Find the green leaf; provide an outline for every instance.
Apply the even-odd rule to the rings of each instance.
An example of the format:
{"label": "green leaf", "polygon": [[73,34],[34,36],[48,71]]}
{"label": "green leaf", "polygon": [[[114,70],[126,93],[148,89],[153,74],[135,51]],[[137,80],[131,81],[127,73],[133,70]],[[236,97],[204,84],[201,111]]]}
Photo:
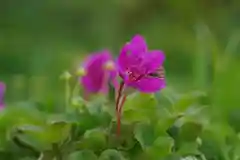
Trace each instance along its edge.
{"label": "green leaf", "polygon": [[76,114],[72,113],[73,114],[52,114],[48,116],[47,123],[51,125],[59,123],[65,124],[74,123],[78,123],[78,119],[79,120]]}
{"label": "green leaf", "polygon": [[85,103],[86,107],[86,108],[91,115],[97,115],[102,112],[102,108],[104,103],[106,103],[106,97],[102,95],[96,95],[92,101],[89,101]]}
{"label": "green leaf", "polygon": [[82,150],[84,151],[79,151],[72,153],[68,156],[67,160],[98,160],[97,156],[95,155],[93,151],[89,150]]}
{"label": "green leaf", "polygon": [[236,145],[233,152],[233,156],[234,158],[232,159],[237,159],[237,156],[239,159],[240,155],[240,145],[238,143],[237,147]]}
{"label": "green leaf", "polygon": [[220,130],[219,129],[218,134],[210,131],[204,131],[202,135],[201,134],[202,144],[199,148],[200,151],[205,155],[206,159],[224,159],[223,156],[223,152],[221,151],[221,147],[224,146],[224,140],[225,138],[220,134],[222,134]]}
{"label": "green leaf", "polygon": [[155,127],[155,130],[156,134],[160,136],[161,135],[166,135],[166,131],[173,126],[174,123],[178,117],[174,116],[169,116],[165,114],[161,114],[159,117],[159,119],[156,123],[154,127]]}
{"label": "green leaf", "polygon": [[162,159],[165,160],[181,160],[181,156],[175,153],[173,153],[169,155]]}
{"label": "green leaf", "polygon": [[207,95],[203,92],[197,91],[194,92],[190,92],[192,93],[185,94],[179,97],[177,101],[174,104],[174,109],[178,112],[185,112],[186,110],[187,109],[193,105],[199,103],[200,98],[204,97],[205,96]]}
{"label": "green leaf", "polygon": [[194,156],[187,156],[183,158],[180,159],[183,160],[198,160],[200,159]]}
{"label": "green leaf", "polygon": [[[41,125],[45,123],[46,116],[44,113],[40,112],[35,108],[31,108],[27,106],[28,107],[23,106],[19,106],[18,105],[14,106],[9,106],[9,108],[4,109],[4,112],[2,113],[2,117],[0,122],[6,123],[8,123],[8,125],[23,124],[28,123],[26,124]],[[0,123],[1,124],[3,123]]]}
{"label": "green leaf", "polygon": [[[30,105],[29,107],[29,103],[27,103],[19,104],[19,103],[13,106],[9,106],[3,110],[0,114],[1,119],[0,122],[1,136],[0,141],[1,139],[0,148],[8,147],[7,146],[9,143],[9,137],[13,138],[14,137],[19,135],[16,135],[15,130],[16,128],[20,129],[22,125],[22,130],[25,130],[26,132],[30,131],[32,135],[39,131],[35,130],[37,126],[38,127],[42,127],[45,123],[46,115],[40,112],[34,107]],[[35,144],[40,144],[39,139],[32,138],[34,139],[29,141],[30,142],[32,141],[33,144],[27,142],[28,144],[37,149],[43,149],[45,145],[43,144],[39,145],[39,146]],[[12,135],[8,135],[12,133],[14,133]]]}
{"label": "green leaf", "polygon": [[178,99],[179,95],[176,91],[171,88],[171,87],[168,86],[164,89],[160,91],[162,92],[159,92],[155,93],[155,97],[160,101],[158,102],[165,105],[163,106],[167,105],[168,107],[173,105]]}
{"label": "green leaf", "polygon": [[179,154],[183,156],[190,155],[198,155],[202,154],[198,151],[198,148],[199,146],[197,142],[185,142],[181,143],[177,152]]}
{"label": "green leaf", "polygon": [[63,122],[58,122],[60,123],[55,123],[51,125],[46,127],[46,135],[45,135],[49,142],[53,143],[57,143],[65,140],[70,134],[71,129],[71,125]]}
{"label": "green leaf", "polygon": [[17,128],[21,131],[26,133],[27,132],[39,132],[43,131],[43,128],[39,126],[25,124],[17,126]]}
{"label": "green leaf", "polygon": [[29,124],[21,125],[17,125],[13,130],[13,136],[17,136],[20,140],[37,149],[40,151],[47,150],[45,149],[50,149],[52,143],[58,143],[63,141],[69,136],[70,132],[70,124],[60,121],[59,122],[55,121],[51,124],[47,124],[39,126]]}
{"label": "green leaf", "polygon": [[40,151],[47,150],[51,148],[51,146],[50,141],[49,143],[47,139],[45,139],[45,130],[44,128],[40,126],[26,125],[20,125],[22,126],[17,126],[17,127],[12,129],[12,136],[11,134],[12,139],[18,140],[19,142],[25,146],[33,148],[36,150]]}
{"label": "green leaf", "polygon": [[37,159],[40,160],[47,160],[55,158],[54,157],[53,152],[49,151],[45,151],[41,153],[39,158]]}
{"label": "green leaf", "polygon": [[121,134],[119,137],[116,133],[117,129],[117,124],[114,122],[113,122],[110,129],[108,137],[108,147],[111,148],[117,148],[123,150],[128,150],[132,148],[136,142],[134,138],[133,129],[134,131],[134,125],[132,124],[121,124]]}
{"label": "green leaf", "polygon": [[109,150],[105,150],[104,153],[103,151],[99,158],[99,160],[124,160],[125,159],[121,153],[116,150],[112,149],[107,149]]}
{"label": "green leaf", "polygon": [[146,107],[147,106],[151,108],[155,108],[157,104],[157,102],[153,94],[136,93],[134,94],[133,94],[129,96],[128,97],[124,105],[124,111],[130,109],[145,109]]}
{"label": "green leaf", "polygon": [[194,122],[187,122],[185,123],[181,126],[179,136],[182,141],[195,141],[197,138],[201,133],[202,129],[202,125],[198,123]]}
{"label": "green leaf", "polygon": [[34,149],[35,150],[39,151],[43,151],[47,149],[50,149],[51,147],[50,143],[49,143],[46,141],[42,140],[40,136],[36,134],[20,134],[22,135],[17,135],[16,138],[17,138],[19,142],[20,141],[22,149],[23,148],[27,148],[25,147],[29,148],[30,147]]}
{"label": "green leaf", "polygon": [[235,137],[236,132],[235,134],[234,130],[225,122],[218,123],[214,122],[216,123],[212,123],[206,126],[202,134],[201,135],[202,144],[200,148],[201,152],[205,155],[207,159],[226,159],[229,155],[229,143],[231,147],[236,146],[233,144],[239,144],[238,140],[239,139]]}
{"label": "green leaf", "polygon": [[19,159],[20,160],[37,160],[34,158],[27,157]]}
{"label": "green leaf", "polygon": [[228,121],[230,125],[236,132],[240,132],[240,110],[239,108],[235,108],[237,109],[232,109],[234,110],[230,111],[229,110]]}
{"label": "green leaf", "polygon": [[96,116],[90,115],[89,113],[85,112],[83,114],[82,112],[79,116],[79,125],[78,123],[80,130],[81,128],[82,132],[85,132],[86,130],[94,128],[98,126],[99,124],[99,122]]}
{"label": "green leaf", "polygon": [[[122,116],[123,121],[130,122],[145,121],[149,119],[155,118],[157,106],[157,102],[154,96],[155,95],[150,94],[136,93],[137,94],[133,94],[127,97],[127,99],[123,107],[123,118]],[[126,116],[125,114],[126,112]]]}
{"label": "green leaf", "polygon": [[101,113],[95,114],[91,114],[87,111],[86,111],[82,113],[77,117],[79,117],[78,124],[79,127],[82,133],[83,133],[87,130],[88,130],[98,127],[105,127],[109,126],[109,125],[111,121],[111,115],[108,113],[104,111],[99,112]]}
{"label": "green leaf", "polygon": [[[240,102],[239,95],[239,87],[240,75],[240,71],[239,73],[240,68],[239,61],[238,59],[234,57],[223,56],[221,57],[222,61],[219,60],[219,66],[223,66],[222,68],[218,68],[218,69],[214,75],[214,79],[212,95],[213,95],[212,104],[213,104],[211,108],[212,110],[213,116],[219,120],[222,120],[229,117],[229,116],[233,116],[235,117],[235,123],[231,122],[231,126],[235,126],[236,130],[239,130],[239,119],[237,119],[236,116],[232,114],[232,112],[237,111],[239,107]],[[223,62],[227,59],[230,61],[226,62]]]}
{"label": "green leaf", "polygon": [[101,124],[99,125],[105,128],[109,126],[112,120],[112,118],[110,114],[106,112],[103,112],[99,113],[97,116],[96,114],[99,123]]}
{"label": "green leaf", "polygon": [[123,122],[132,123],[140,121],[148,121],[148,117],[141,112],[137,111],[139,110],[130,109],[125,111],[124,112],[122,120],[123,118],[122,122],[123,120]]}
{"label": "green leaf", "polygon": [[78,122],[79,118],[78,119],[78,114],[72,113],[70,114],[53,114],[48,116],[47,123],[45,126],[46,131],[48,131],[46,138],[49,139],[49,142],[56,143],[61,142],[65,140],[69,137],[71,133],[71,129],[72,125],[76,125],[80,122]]}
{"label": "green leaf", "polygon": [[155,136],[154,129],[152,125],[147,123],[140,123],[142,124],[137,124],[135,128],[134,133],[135,137],[137,140],[141,145],[143,149],[147,149],[145,148],[152,146],[154,142],[156,137]]}
{"label": "green leaf", "polygon": [[171,154],[172,146],[173,148],[174,143],[173,139],[169,137],[158,137],[154,142],[152,146],[148,147],[146,151],[149,156],[150,157],[152,158],[150,159],[156,159],[163,158]]}
{"label": "green leaf", "polygon": [[107,143],[106,138],[106,134],[104,130],[98,129],[94,129],[86,131],[83,138],[79,144],[78,147],[81,149],[85,148],[90,149],[96,151],[102,150],[102,149],[106,148]]}

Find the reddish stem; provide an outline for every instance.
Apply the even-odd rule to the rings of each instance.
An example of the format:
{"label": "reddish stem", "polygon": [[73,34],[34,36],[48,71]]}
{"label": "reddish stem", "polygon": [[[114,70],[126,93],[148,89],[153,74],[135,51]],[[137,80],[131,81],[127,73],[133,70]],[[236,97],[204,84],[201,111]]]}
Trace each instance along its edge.
{"label": "reddish stem", "polygon": [[[117,135],[121,134],[120,133],[121,118],[121,112],[119,112],[120,110],[118,109],[122,107],[121,106],[124,104],[122,102],[120,106],[119,105],[120,101],[122,97],[122,93],[124,86],[124,82],[121,82],[120,86],[118,90],[118,93],[116,101],[116,109],[115,107],[116,111],[117,123]],[[124,102],[126,100],[124,100],[125,98],[123,97]]]}
{"label": "reddish stem", "polygon": [[118,93],[116,101],[116,112],[118,112],[119,103],[122,95],[122,91],[124,87],[124,82],[121,82],[120,86],[118,90]]}
{"label": "reddish stem", "polygon": [[124,95],[121,102],[119,109],[119,112],[122,113],[122,109],[124,104],[126,100],[126,97],[128,96]]}
{"label": "reddish stem", "polygon": [[119,137],[121,130],[121,114],[124,103],[126,100],[126,95],[124,95],[122,99],[121,103],[117,112],[117,134]]}

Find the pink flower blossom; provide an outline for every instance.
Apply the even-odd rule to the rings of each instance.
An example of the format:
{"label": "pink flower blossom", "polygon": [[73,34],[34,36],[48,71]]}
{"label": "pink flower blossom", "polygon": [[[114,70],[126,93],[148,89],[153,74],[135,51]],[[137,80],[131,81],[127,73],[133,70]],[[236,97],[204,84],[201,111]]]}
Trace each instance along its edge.
{"label": "pink flower blossom", "polygon": [[107,94],[109,89],[109,82],[116,87],[117,87],[118,83],[116,77],[117,79],[117,73],[116,66],[114,62],[110,52],[107,50],[103,50],[103,51],[91,54],[84,62],[82,68],[83,69],[85,74],[80,78],[80,80],[83,86],[86,93],[102,93]]}
{"label": "pink flower blossom", "polygon": [[118,134],[120,133],[121,117],[121,111],[127,96],[124,92],[130,88],[137,90],[144,93],[152,93],[157,92],[164,88],[165,88],[166,84],[164,74],[163,63],[165,59],[164,53],[160,50],[148,50],[147,44],[142,36],[136,34],[129,43],[126,43],[123,47],[117,60],[119,74],[123,80],[119,88],[118,95],[116,103],[117,120],[118,128]]}
{"label": "pink flower blossom", "polygon": [[159,71],[159,70],[162,66],[165,59],[165,57],[164,53],[160,50],[148,50],[147,45],[143,37],[139,35],[137,35],[133,37],[133,38],[130,42],[124,45],[118,58],[118,61],[119,73],[123,80],[125,85],[128,87],[132,87],[142,92],[147,93],[153,93],[158,91],[162,89],[166,86],[165,79],[164,77],[152,76],[155,73]]}

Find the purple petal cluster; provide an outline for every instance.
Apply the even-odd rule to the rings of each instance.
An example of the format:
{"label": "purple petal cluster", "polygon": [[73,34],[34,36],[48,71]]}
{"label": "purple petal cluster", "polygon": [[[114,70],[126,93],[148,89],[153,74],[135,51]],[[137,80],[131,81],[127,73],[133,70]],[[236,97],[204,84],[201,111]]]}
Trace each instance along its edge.
{"label": "purple petal cluster", "polygon": [[159,50],[148,50],[147,44],[142,36],[137,35],[132,38],[130,42],[125,44],[121,50],[120,54],[117,60],[118,72],[123,81],[122,81],[118,90],[118,95],[116,101],[117,128],[117,134],[120,135],[121,117],[121,111],[124,104],[127,96],[125,91],[129,89],[134,89],[146,93],[153,93],[163,89],[166,85],[163,66],[162,66],[165,59],[165,56],[163,52]]}
{"label": "purple petal cluster", "polygon": [[154,76],[150,76],[155,74],[158,75],[159,69],[162,68],[163,63],[165,59],[165,57],[164,53],[160,50],[148,50],[147,44],[146,43],[143,37],[139,35],[135,35],[130,42],[125,44],[122,49],[119,56],[117,61],[118,63],[119,73],[123,80],[125,85],[128,87],[131,87],[136,89],[142,92],[149,93],[157,92],[158,91],[162,89],[166,86],[165,79],[164,77]]}
{"label": "purple petal cluster", "polygon": [[84,70],[85,74],[80,79],[81,82],[86,92],[91,93],[106,93],[108,92],[109,82],[116,87],[117,87],[117,79],[116,81],[117,75],[117,70],[112,57],[111,53],[107,50],[104,50],[99,52],[91,54],[89,57],[87,57],[82,66]]}
{"label": "purple petal cluster", "polygon": [[153,93],[158,91],[164,88],[166,84],[164,76],[161,76],[160,74],[165,57],[164,53],[160,50],[148,50],[147,44],[142,36],[136,34],[129,43],[127,43],[123,46],[115,64],[111,54],[108,50],[103,50],[103,51],[91,54],[84,62],[82,66],[86,74],[80,78],[81,83],[86,91],[92,93],[108,93],[108,85],[110,81],[117,90],[119,86],[117,80],[118,75],[122,78],[125,88],[132,88],[141,92],[148,93]]}

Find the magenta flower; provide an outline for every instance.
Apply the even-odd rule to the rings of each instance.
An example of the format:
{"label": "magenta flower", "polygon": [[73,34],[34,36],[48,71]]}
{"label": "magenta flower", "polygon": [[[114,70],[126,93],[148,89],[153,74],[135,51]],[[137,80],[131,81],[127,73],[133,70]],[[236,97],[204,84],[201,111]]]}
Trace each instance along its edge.
{"label": "magenta flower", "polygon": [[3,101],[4,94],[6,89],[6,85],[2,82],[0,82],[0,109],[4,108],[5,105]]}
{"label": "magenta flower", "polygon": [[163,52],[159,50],[155,50],[149,51],[147,47],[147,45],[143,37],[139,35],[137,35],[133,37],[133,38],[130,42],[124,45],[118,58],[118,61],[119,73],[123,80],[125,85],[128,87],[132,87],[142,92],[147,93],[153,93],[158,91],[162,89],[166,86],[165,79],[164,77],[158,76],[159,74],[158,73],[162,72],[162,66],[165,59],[165,56]]}
{"label": "magenta flower", "polygon": [[84,75],[80,78],[80,80],[83,85],[86,94],[87,93],[104,93],[104,94],[108,93],[109,82],[116,87],[117,87],[118,83],[116,77],[117,79],[117,73],[116,66],[112,58],[111,53],[107,50],[103,50],[103,51],[90,55],[85,61],[82,67]]}
{"label": "magenta flower", "polygon": [[125,90],[132,89],[138,90],[138,91],[146,93],[153,93],[159,91],[164,88],[165,88],[166,84],[164,74],[163,63],[165,59],[165,56],[163,52],[159,50],[148,50],[147,44],[142,36],[137,35],[132,38],[130,42],[124,45],[117,60],[118,66],[119,74],[123,80],[118,91],[118,95],[116,105],[116,109],[118,122],[118,134],[120,133],[121,115],[121,111],[125,101],[126,97]]}

